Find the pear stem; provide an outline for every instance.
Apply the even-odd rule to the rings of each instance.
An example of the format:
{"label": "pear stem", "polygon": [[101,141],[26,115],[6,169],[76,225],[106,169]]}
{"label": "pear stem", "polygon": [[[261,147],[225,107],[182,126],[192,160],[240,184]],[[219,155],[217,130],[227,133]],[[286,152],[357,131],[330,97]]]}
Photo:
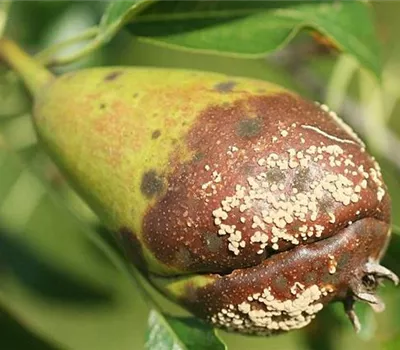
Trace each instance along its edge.
{"label": "pear stem", "polygon": [[12,41],[5,38],[0,38],[0,59],[2,59],[14,70],[18,73],[33,96],[37,96],[39,94],[43,87],[50,83],[55,78],[53,74],[45,68],[32,57],[27,54]]}
{"label": "pear stem", "polygon": [[52,60],[48,62],[48,65],[54,66],[58,66],[67,65],[75,62],[87,56],[96,50],[100,48],[103,44],[103,39],[101,38],[95,38],[95,39],[91,41],[79,51],[67,56],[53,58]]}

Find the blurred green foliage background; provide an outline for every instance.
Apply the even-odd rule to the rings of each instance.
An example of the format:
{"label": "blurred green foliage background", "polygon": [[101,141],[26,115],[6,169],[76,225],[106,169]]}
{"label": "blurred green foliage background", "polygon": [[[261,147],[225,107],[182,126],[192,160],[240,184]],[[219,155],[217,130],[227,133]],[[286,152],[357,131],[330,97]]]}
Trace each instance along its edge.
{"label": "blurred green foliage background", "polygon": [[[121,253],[97,219],[71,189],[53,164],[38,146],[30,119],[30,99],[16,77],[1,65],[0,74],[0,231],[0,349],[8,350],[21,349],[123,350],[144,348],[148,308],[138,293],[120,258]],[[347,56],[341,56],[319,45],[306,33],[300,34],[287,48],[269,57],[251,60],[177,51],[142,42],[123,30],[106,46],[78,63],[54,69],[59,73],[87,66],[110,65],[143,65],[203,69],[274,81],[311,98],[325,101],[336,110],[363,136],[371,151],[380,160],[393,200],[393,218],[396,225],[400,225],[400,78],[399,2],[374,2],[377,28],[383,49],[384,75],[381,86],[366,73],[359,70]],[[322,312],[312,325],[303,330],[272,338],[245,337],[221,332],[230,349],[364,349],[400,349],[400,293],[393,286],[380,289],[388,309],[378,316],[360,305],[356,306],[364,325],[362,333],[356,336],[339,305],[333,305]],[[71,37],[99,22],[106,3],[93,1],[16,1],[11,8],[6,33],[33,54],[54,43]],[[395,235],[386,258],[386,265],[400,274],[400,236]],[[155,295],[169,311],[183,313],[173,305]]]}

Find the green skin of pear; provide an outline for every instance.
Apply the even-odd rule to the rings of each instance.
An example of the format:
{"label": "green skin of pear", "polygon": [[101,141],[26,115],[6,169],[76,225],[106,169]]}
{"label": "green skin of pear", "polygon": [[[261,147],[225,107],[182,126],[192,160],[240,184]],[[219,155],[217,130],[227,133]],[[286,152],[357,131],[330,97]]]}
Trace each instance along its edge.
{"label": "green skin of pear", "polygon": [[[158,289],[200,317],[228,330],[266,335],[303,327],[309,323],[323,306],[333,300],[344,301],[348,315],[355,326],[360,328],[352,307],[355,300],[364,300],[379,309],[382,302],[373,294],[380,279],[388,278],[397,283],[397,277],[378,264],[390,238],[390,201],[377,164],[365,151],[365,147],[355,134],[325,107],[321,108],[278,86],[267,82],[198,71],[124,67],[96,68],[74,72],[55,78],[12,45],[2,41],[0,52],[23,77],[35,97],[33,118],[40,141],[77,190],[121,243],[128,257]],[[314,203],[307,203],[309,210],[301,222],[283,214],[284,222],[266,217],[265,211],[271,211],[271,192],[283,198],[290,193],[294,199],[298,193],[308,193],[328,179],[336,179],[334,190],[329,182]],[[313,224],[316,230],[300,236],[301,226]],[[259,176],[268,184],[270,190],[260,191]],[[243,199],[243,191],[250,193],[247,204],[233,204]],[[288,154],[297,158],[288,162]],[[305,158],[310,162],[305,165],[300,160]],[[257,220],[264,215],[265,224]]]}
{"label": "green skin of pear", "polygon": [[[99,68],[66,74],[55,81],[37,97],[34,109],[34,119],[37,131],[43,144],[105,223],[113,231],[131,235],[139,242],[143,242],[143,218],[166,192],[168,187],[168,177],[184,164],[204,162],[205,154],[200,154],[190,144],[187,135],[196,125],[198,115],[209,106],[231,104],[241,99],[242,95],[256,95],[277,93],[286,91],[272,84],[242,79],[231,81],[225,75],[178,70],[135,68]],[[160,262],[146,246],[142,245],[142,254],[148,270],[161,275],[185,274],[186,266],[178,267]],[[229,92],[238,83],[243,91],[235,94]]]}

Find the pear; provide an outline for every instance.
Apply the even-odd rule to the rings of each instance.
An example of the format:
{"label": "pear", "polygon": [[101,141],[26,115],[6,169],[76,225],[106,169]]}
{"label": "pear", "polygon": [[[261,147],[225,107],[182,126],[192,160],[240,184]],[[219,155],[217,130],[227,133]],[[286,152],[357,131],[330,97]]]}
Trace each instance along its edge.
{"label": "pear", "polygon": [[384,303],[374,293],[380,279],[389,279],[397,283],[398,277],[379,264],[390,238],[390,200],[377,163],[365,150],[365,146],[353,131],[326,106],[306,101],[294,93],[268,82],[201,71],[137,67],[106,67],[81,70],[55,77],[11,42],[4,39],[0,43],[0,54],[22,77],[34,97],[33,118],[40,142],[82,196],[121,243],[130,259],[157,288],[201,318],[219,327],[238,332],[265,335],[296,329],[307,325],[326,304],[335,300],[343,301],[351,321],[358,330],[359,322],[352,307],[355,300],[364,300],[380,312]]}

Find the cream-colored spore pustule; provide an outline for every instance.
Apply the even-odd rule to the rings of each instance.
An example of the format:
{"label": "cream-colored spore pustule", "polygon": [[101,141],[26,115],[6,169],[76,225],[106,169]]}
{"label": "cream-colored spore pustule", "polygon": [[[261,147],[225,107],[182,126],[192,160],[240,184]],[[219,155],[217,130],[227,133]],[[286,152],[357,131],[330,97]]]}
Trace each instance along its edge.
{"label": "cream-colored spore pustule", "polygon": [[271,288],[266,288],[260,292],[251,294],[241,303],[237,305],[230,305],[226,308],[222,308],[219,312],[210,318],[213,323],[232,330],[239,330],[243,333],[265,335],[279,331],[287,331],[304,327],[311,322],[317,312],[323,308],[323,304],[317,301],[326,294],[326,289],[321,289],[316,284],[306,288],[300,283],[296,282],[291,288],[293,299],[278,300],[271,291]]}
{"label": "cream-colored spore pustule", "polygon": [[[280,250],[281,244],[295,246],[310,239],[320,239],[327,229],[326,237],[335,229],[337,221],[336,207],[355,205],[362,200],[364,190],[370,191],[375,185],[376,197],[380,202],[385,194],[379,166],[374,161],[374,166],[366,169],[363,164],[358,164],[352,152],[364,152],[364,145],[357,140],[340,138],[314,126],[293,123],[272,137],[278,142],[284,138],[292,136],[291,144],[277,151],[270,152],[258,148],[259,157],[254,159],[258,171],[256,175],[248,176],[245,183],[237,183],[234,187],[234,192],[222,200],[219,207],[212,211],[218,235],[228,235],[228,249],[237,256],[243,248],[258,245],[255,254],[264,254],[268,246],[274,251]],[[305,131],[318,134],[318,142],[307,146],[301,142]],[[246,222],[246,236],[236,227]],[[353,146],[350,150],[344,147],[349,145]],[[236,157],[233,152],[230,157]],[[324,111],[327,107],[321,107]]]}

